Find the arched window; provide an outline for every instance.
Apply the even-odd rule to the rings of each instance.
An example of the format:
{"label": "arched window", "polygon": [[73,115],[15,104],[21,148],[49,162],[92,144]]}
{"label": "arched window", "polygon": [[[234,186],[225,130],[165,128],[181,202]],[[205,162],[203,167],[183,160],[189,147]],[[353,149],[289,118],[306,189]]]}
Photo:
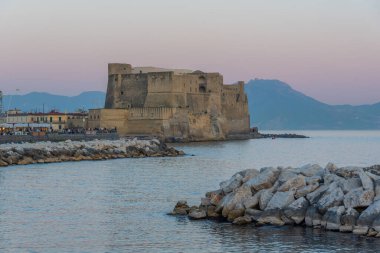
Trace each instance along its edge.
{"label": "arched window", "polygon": [[207,81],[205,77],[204,76],[200,76],[198,80],[199,86],[199,92],[201,93],[205,93],[207,89],[207,85],[206,81]]}

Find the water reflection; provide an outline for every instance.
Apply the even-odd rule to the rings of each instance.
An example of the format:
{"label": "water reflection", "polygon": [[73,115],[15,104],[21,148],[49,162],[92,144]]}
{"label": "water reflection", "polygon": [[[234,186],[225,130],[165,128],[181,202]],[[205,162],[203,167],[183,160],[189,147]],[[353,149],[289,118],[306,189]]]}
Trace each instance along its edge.
{"label": "water reflection", "polygon": [[105,161],[19,166],[0,169],[0,252],[145,252],[149,251],[162,252],[262,252],[270,251],[287,252],[329,252],[342,251],[347,252],[370,251],[380,248],[380,240],[357,237],[350,234],[342,234],[295,227],[255,227],[251,226],[239,227],[226,223],[220,223],[209,221],[190,221],[185,217],[175,217],[166,215],[178,199],[187,199],[191,205],[198,204],[201,196],[207,191],[217,188],[220,181],[224,180],[239,170],[249,167],[261,167],[267,165],[299,165],[317,160],[323,164],[333,158],[339,164],[366,164],[379,163],[380,133],[346,135],[328,133],[324,135],[319,133],[315,138],[303,140],[258,140],[180,145],[187,153],[196,155],[176,158],[125,159]]}

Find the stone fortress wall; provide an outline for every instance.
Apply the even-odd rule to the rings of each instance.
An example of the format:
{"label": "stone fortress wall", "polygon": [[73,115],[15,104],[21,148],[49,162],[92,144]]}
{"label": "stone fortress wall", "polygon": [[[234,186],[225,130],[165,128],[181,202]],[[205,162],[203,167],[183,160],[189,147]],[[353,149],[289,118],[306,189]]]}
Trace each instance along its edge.
{"label": "stone fortress wall", "polygon": [[89,119],[89,128],[117,128],[120,135],[154,135],[169,139],[177,138],[189,141],[214,140],[223,140],[235,135],[249,135],[249,118],[247,97],[244,91],[244,82],[239,82],[233,85],[223,85],[223,76],[218,73],[206,73],[199,71],[158,69],[154,68],[134,68],[129,64],[108,64],[108,85],[105,105],[104,109],[90,110]]}

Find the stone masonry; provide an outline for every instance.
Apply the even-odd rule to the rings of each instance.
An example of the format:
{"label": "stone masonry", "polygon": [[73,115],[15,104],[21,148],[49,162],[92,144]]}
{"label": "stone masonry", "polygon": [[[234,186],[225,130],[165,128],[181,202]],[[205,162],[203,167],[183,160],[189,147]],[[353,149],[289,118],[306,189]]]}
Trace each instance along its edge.
{"label": "stone masonry", "polygon": [[108,64],[108,84],[105,105],[105,109],[94,109],[89,111],[89,128],[116,128],[120,136],[133,135],[151,135],[158,136],[169,141],[193,141],[222,140],[232,138],[248,138],[250,129],[247,97],[244,91],[244,83],[240,81],[236,84],[228,85],[223,85],[223,76],[218,73],[205,73],[201,71],[175,70],[146,67],[132,68],[131,64]]}

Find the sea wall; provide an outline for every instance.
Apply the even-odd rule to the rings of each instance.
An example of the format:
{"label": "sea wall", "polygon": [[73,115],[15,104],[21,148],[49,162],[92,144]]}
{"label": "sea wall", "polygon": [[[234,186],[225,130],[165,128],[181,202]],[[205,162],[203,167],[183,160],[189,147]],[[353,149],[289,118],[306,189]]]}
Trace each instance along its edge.
{"label": "sea wall", "polygon": [[156,139],[146,140],[139,140],[135,138],[133,139],[103,140],[81,141],[73,141],[69,140],[62,142],[44,142],[32,143],[10,144],[4,144],[0,145],[0,167],[12,165],[22,165],[38,163],[46,163],[70,161],[95,160],[113,159],[120,158],[133,158],[183,155],[184,153],[168,146]]}
{"label": "sea wall", "polygon": [[307,165],[299,168],[267,167],[260,170],[250,169],[238,172],[228,180],[220,183],[220,189],[206,193],[199,206],[189,207],[186,201],[179,201],[171,214],[176,215],[187,215],[191,219],[211,219],[226,220],[236,225],[253,224],[257,226],[269,224],[278,226],[289,225],[300,225],[342,232],[351,232],[355,234],[380,237],[380,164],[367,168],[355,167],[344,167],[340,168],[330,163],[324,169],[318,165]]}
{"label": "sea wall", "polygon": [[99,133],[95,134],[47,134],[43,136],[21,135],[4,135],[0,136],[0,144],[11,143],[34,142],[48,141],[55,142],[70,140],[75,141],[84,141],[97,140],[95,139],[102,140],[100,139],[109,140],[116,140],[120,138],[117,133]]}

